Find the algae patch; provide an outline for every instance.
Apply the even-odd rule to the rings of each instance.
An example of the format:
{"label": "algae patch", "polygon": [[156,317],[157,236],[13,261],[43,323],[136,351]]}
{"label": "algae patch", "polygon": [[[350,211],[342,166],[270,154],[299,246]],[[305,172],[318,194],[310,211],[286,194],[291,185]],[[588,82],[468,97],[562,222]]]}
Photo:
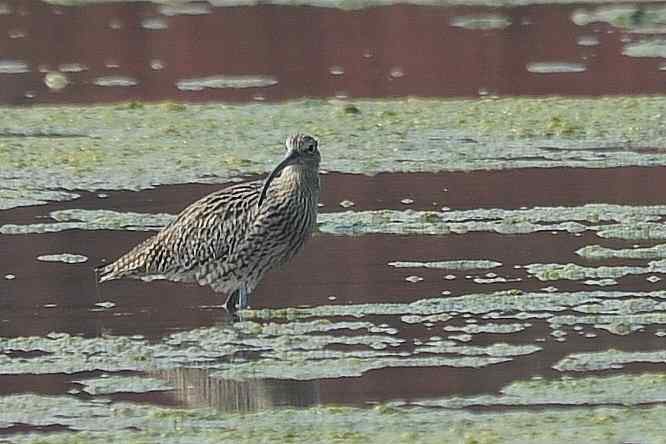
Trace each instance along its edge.
{"label": "algae patch", "polygon": [[[17,374],[72,373],[94,370],[111,371],[130,370],[149,371],[188,368],[208,369],[213,377],[240,380],[271,378],[305,380],[359,376],[373,369],[396,367],[420,367],[441,366],[478,368],[510,361],[516,357],[540,353],[543,347],[536,343],[495,343],[487,345],[464,345],[452,340],[479,334],[507,334],[521,331],[528,327],[522,320],[532,317],[547,318],[552,330],[581,325],[604,329],[609,325],[622,334],[634,332],[637,326],[666,324],[666,292],[660,291],[643,293],[594,291],[567,293],[527,293],[506,291],[487,294],[470,294],[458,297],[430,298],[407,304],[373,304],[337,305],[279,310],[252,310],[242,313],[247,320],[227,327],[212,327],[174,333],[156,342],[149,342],[142,338],[103,336],[99,338],[84,338],[55,332],[44,338],[35,337],[3,339],[0,351],[42,352],[37,356],[27,359],[0,353],[0,374]],[[443,333],[448,336],[416,339],[403,336],[400,329],[373,323],[366,319],[377,315],[398,317],[406,324],[432,325],[445,322]],[[470,315],[490,319],[515,319],[521,322],[467,324],[461,328],[450,322],[462,318],[469,320]],[[335,317],[361,318],[355,321],[333,321]],[[404,351],[400,346],[413,343],[412,351]],[[335,350],[340,345],[353,347],[348,351]],[[292,321],[277,322],[283,315]],[[241,358],[248,353],[252,353],[253,359]],[[263,317],[274,320],[259,322]],[[565,312],[580,312],[575,316]]]}
{"label": "algae patch", "polygon": [[106,377],[96,378],[74,381],[83,385],[83,391],[91,395],[103,395],[119,393],[144,393],[154,391],[160,391],[173,390],[173,386],[169,385],[162,380],[150,378],[134,376],[108,376]]}
{"label": "algae patch", "polygon": [[[321,232],[340,235],[357,235],[378,233],[393,234],[425,234],[440,235],[455,234],[460,235],[472,232],[491,232],[503,234],[525,234],[548,231],[558,231],[570,233],[595,232],[601,237],[615,237],[635,239],[653,239],[663,231],[666,237],[666,230],[659,221],[666,216],[666,205],[637,206],[599,204],[588,204],[577,207],[537,207],[517,210],[489,209],[446,211],[383,210],[322,213],[318,214],[318,228]],[[55,232],[70,229],[109,229],[113,230],[150,231],[158,230],[174,220],[175,216],[170,214],[126,213],[104,210],[69,209],[51,212],[51,217],[56,223],[27,224],[23,225],[4,224],[0,226],[0,234],[17,234]],[[471,269],[468,267],[491,268],[498,265],[496,261],[485,260],[463,261],[418,262],[398,261],[390,263],[395,267],[418,266],[434,268]]]}
{"label": "algae patch", "polygon": [[362,359],[355,357],[339,359],[333,362],[329,360],[316,360],[308,362],[307,367],[299,366],[285,366],[283,362],[273,362],[264,360],[258,363],[235,363],[213,374],[226,379],[246,379],[250,377],[259,378],[290,379],[303,380],[346,377],[358,377],[371,370],[384,368],[397,367],[405,368],[412,367],[440,367],[445,366],[454,367],[477,368],[510,361],[511,357],[472,356],[454,357],[421,357],[417,358],[403,357],[385,357],[377,356],[370,359]]}
{"label": "algae patch", "polygon": [[[334,321],[319,318],[305,321],[281,323],[239,322],[228,328],[216,327],[204,328],[172,334],[158,342],[149,342],[141,338],[105,336],[98,338],[84,338],[61,333],[54,333],[45,338],[36,337],[4,339],[0,344],[0,352],[21,351],[29,352],[40,351],[40,355],[27,360],[0,353],[0,374],[18,374],[73,373],[95,370],[112,371],[129,370],[150,371],[183,368],[199,368],[211,370],[211,376],[240,380],[268,378],[304,380],[358,376],[370,370],[391,367],[429,367],[433,366],[480,367],[509,361],[514,357],[539,351],[539,346],[496,344],[486,346],[460,346],[454,343],[442,344],[429,344],[410,353],[394,350],[407,340],[400,337],[396,329],[379,326],[367,321]],[[354,346],[354,350],[345,352],[329,349],[335,345]],[[247,353],[253,353],[257,356],[250,360],[237,357]],[[98,386],[104,381],[92,381]]]}
{"label": "algae patch", "polygon": [[401,261],[389,262],[388,265],[397,268],[429,268],[455,270],[464,270],[489,269],[499,267],[503,264],[499,262],[486,260],[456,260],[452,261],[417,262]]}
{"label": "algae patch", "polygon": [[68,397],[52,397],[28,394],[0,397],[0,422],[11,424],[19,423],[40,425],[61,424],[75,430],[51,435],[19,434],[12,436],[13,443],[60,444],[75,442],[97,443],[118,442],[203,443],[238,442],[301,442],[335,443],[344,442],[383,443],[424,443],[461,442],[469,443],[528,442],[536,444],[559,442],[578,442],[581,430],[585,430],[585,442],[595,444],[614,442],[663,442],[665,407],[653,406],[638,409],[634,407],[606,407],[558,409],[546,409],[535,412],[472,413],[459,409],[438,409],[418,407],[379,406],[375,408],[321,407],[302,409],[274,409],[251,414],[231,414],[202,408],[183,410],[127,403],[102,404]]}
{"label": "algae patch", "polygon": [[527,381],[518,381],[510,384],[502,389],[499,395],[482,395],[470,397],[457,397],[429,400],[416,401],[410,404],[428,407],[441,407],[449,409],[456,409],[477,406],[513,406],[564,405],[568,406],[587,405],[620,405],[633,406],[652,403],[666,402],[666,374],[656,373],[648,373],[639,375],[622,375],[606,377],[593,376],[578,378],[564,378],[553,380],[546,380],[542,378],[534,378]]}
{"label": "algae patch", "polygon": [[[10,209],[16,207],[36,205],[41,205],[56,201],[61,201],[74,200],[80,197],[78,194],[69,192],[50,190],[43,190],[31,188],[29,189],[7,188],[0,186],[0,210]],[[5,186],[12,186],[11,182],[7,182]]]}
{"label": "algae patch", "polygon": [[559,371],[566,372],[575,372],[594,371],[614,369],[622,369],[626,364],[637,363],[656,363],[663,364],[666,360],[666,351],[623,351],[610,349],[605,351],[593,352],[574,353],[564,358],[554,365],[553,368]]}
{"label": "algae patch", "polygon": [[662,244],[644,248],[622,249],[614,249],[608,248],[598,245],[592,245],[584,247],[576,251],[576,254],[589,259],[601,260],[614,258],[637,259],[666,259],[666,244]]}
{"label": "algae patch", "polygon": [[82,263],[87,262],[88,259],[89,258],[83,255],[67,253],[63,253],[59,254],[43,255],[37,257],[37,260],[47,262],[59,262],[71,264]]}
{"label": "algae patch", "polygon": [[511,19],[505,16],[494,14],[477,14],[479,15],[459,16],[453,17],[450,21],[450,26],[474,30],[480,30],[503,29],[511,25]]}
{"label": "algae patch", "polygon": [[643,40],[633,43],[626,44],[622,54],[632,57],[666,58],[666,39],[659,39],[653,38]]}
{"label": "algae patch", "polygon": [[20,225],[10,224],[0,225],[0,234],[19,234],[56,232],[73,229],[86,230],[115,230],[138,231],[156,231],[162,228],[175,219],[175,215],[162,213],[156,214],[136,213],[128,212],[124,213],[108,210],[83,210],[74,209],[50,212],[50,217],[56,221],[52,223],[44,223]]}
{"label": "algae patch", "polygon": [[530,326],[530,324],[516,323],[503,324],[488,323],[484,324],[471,324],[460,327],[456,326],[445,326],[443,330],[453,332],[463,332],[467,334],[492,333],[493,334],[509,334],[519,332],[524,330]]}
{"label": "algae patch", "polygon": [[135,86],[139,84],[138,80],[128,76],[106,76],[94,79],[93,84],[97,86],[104,87],[130,87]]}
{"label": "algae patch", "polygon": [[636,5],[626,4],[619,4],[615,5],[605,5],[594,8],[576,9],[572,15],[572,21],[579,26],[585,26],[593,23],[604,22],[627,31],[644,34],[663,34],[666,30],[666,6],[657,4]]}
{"label": "algae patch", "polygon": [[652,239],[664,230],[659,220],[666,215],[666,206],[633,206],[598,204],[587,204],[582,206],[572,207],[538,207],[514,210],[492,209],[461,210],[440,212],[434,211],[393,210],[351,211],[318,214],[319,231],[332,234],[356,235],[380,233],[391,234],[429,234],[433,235],[466,234],[472,232],[493,232],[501,234],[523,234],[554,231],[572,233],[592,231],[603,237],[613,237],[643,239]]}
{"label": "algae patch", "polygon": [[207,88],[212,88],[216,89],[225,88],[239,89],[246,88],[259,88],[271,86],[278,84],[277,80],[271,77],[253,76],[212,76],[201,78],[195,78],[179,80],[176,84],[177,89],[184,91],[201,91]]}
{"label": "algae patch", "polygon": [[643,267],[637,266],[610,266],[586,267],[571,263],[567,264],[530,264],[525,266],[528,273],[533,275],[538,279],[542,281],[569,280],[602,279],[615,279],[630,275],[635,275],[657,273],[666,273],[666,260],[650,261],[647,266]]}
{"label": "algae patch", "polygon": [[533,63],[528,63],[526,68],[529,72],[538,74],[565,73],[578,73],[586,71],[586,66],[580,63],[566,62],[531,62]]}
{"label": "algae patch", "polygon": [[24,62],[19,60],[5,59],[0,59],[0,74],[20,74],[30,72],[30,68],[28,64]]}
{"label": "algae patch", "polygon": [[[244,175],[265,173],[282,156],[284,139],[292,127],[302,128],[321,138],[325,169],[341,172],[371,174],[380,172],[457,171],[527,167],[610,167],[634,165],[662,165],[666,163],[666,153],[630,150],[631,146],[666,146],[666,130],[662,115],[666,101],[665,97],[612,97],[591,99],[545,98],[511,98],[495,100],[429,100],[423,99],[357,100],[343,105],[336,101],[311,100],[272,104],[192,104],[177,106],[166,104],[36,107],[16,109],[4,107],[0,115],[0,127],[7,136],[0,139],[0,180],[3,194],[16,193],[26,200],[39,201],[28,190],[52,190],[145,189],[161,184],[201,182],[223,182]],[[111,78],[101,83],[108,85],[131,85],[133,79]],[[350,150],[350,140],[364,140],[363,150]],[[87,136],[66,138],[54,136],[64,130]],[[27,131],[55,137],[25,137],[17,134]],[[0,208],[21,204],[0,200]],[[350,106],[360,111],[352,114],[343,111]],[[289,122],[289,127],[274,125],[276,121]]]}

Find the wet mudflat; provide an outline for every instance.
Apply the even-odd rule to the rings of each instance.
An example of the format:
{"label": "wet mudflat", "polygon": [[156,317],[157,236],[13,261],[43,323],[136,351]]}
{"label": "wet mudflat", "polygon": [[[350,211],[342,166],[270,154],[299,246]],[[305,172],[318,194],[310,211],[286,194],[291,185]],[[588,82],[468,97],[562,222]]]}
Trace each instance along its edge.
{"label": "wet mudflat", "polygon": [[[573,417],[559,420],[576,428],[581,412],[576,406],[655,405],[666,399],[661,383],[666,325],[662,234],[637,227],[659,225],[666,215],[666,203],[659,192],[662,167],[594,169],[522,169],[490,172],[359,175],[333,173],[325,174],[319,230],[303,253],[285,268],[271,273],[254,293],[253,308],[234,319],[220,307],[224,298],[204,287],[160,281],[117,281],[98,286],[91,266],[110,260],[149,235],[159,221],[152,214],[173,213],[220,185],[172,185],[139,192],[107,191],[102,198],[82,191],[80,199],[2,211],[0,245],[5,254],[0,262],[0,334],[4,339],[0,363],[2,402],[10,413],[18,405],[41,412],[37,423],[6,412],[0,419],[6,434],[68,430],[98,430],[86,411],[92,409],[102,418],[109,409],[125,409],[135,419],[114,416],[122,439],[130,439],[124,426],[151,433],[153,418],[190,408],[193,414],[208,407],[227,414],[265,412],[251,421],[275,421],[280,409],[337,405],[365,408],[377,404],[408,413],[418,422],[434,407],[454,416],[466,411],[491,415],[549,413],[549,406],[568,407]],[[132,231],[113,227],[109,211],[120,216],[132,210]],[[82,224],[72,229],[59,214],[67,214]],[[67,417],[51,416],[56,405],[69,413]],[[596,390],[600,383],[609,388],[603,395]],[[227,431],[230,416],[218,428]],[[418,405],[429,409],[418,415]]]}
{"label": "wet mudflat", "polygon": [[104,3],[81,1],[78,6],[32,0],[3,2],[0,21],[0,69],[0,104],[89,103],[136,100],[239,101],[275,101],[305,97],[474,97],[490,95],[555,95],[643,94],[662,93],[666,74],[659,57],[663,57],[664,5],[659,3],[608,6],[586,5],[523,5],[514,7],[398,5],[317,3],[294,6],[278,5],[244,6],[219,2],[170,5],[146,2]]}
{"label": "wet mudflat", "polygon": [[[583,432],[587,442],[663,442],[666,393],[666,232],[664,96],[526,98],[506,95],[661,94],[666,78],[664,43],[666,9],[661,3],[542,5],[429,5],[327,4],[238,6],[224,2],[177,4],[129,3],[68,5],[31,1],[0,1],[0,66],[0,103],[13,104],[128,102],[105,105],[2,107],[0,118],[0,438],[13,442],[336,442],[579,442]],[[169,222],[185,205],[231,181],[255,179],[282,155],[284,135],[295,129],[311,132],[322,140],[325,169],[318,230],[302,254],[283,269],[270,273],[253,296],[251,309],[232,317],[221,306],[225,297],[197,285],[123,280],[97,285],[92,267],[110,261]]]}

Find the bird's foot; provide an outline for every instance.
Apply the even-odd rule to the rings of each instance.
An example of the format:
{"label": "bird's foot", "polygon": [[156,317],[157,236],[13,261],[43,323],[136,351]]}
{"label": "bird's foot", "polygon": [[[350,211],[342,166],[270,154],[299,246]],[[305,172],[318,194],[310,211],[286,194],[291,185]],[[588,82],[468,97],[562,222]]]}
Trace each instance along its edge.
{"label": "bird's foot", "polygon": [[224,304],[225,309],[229,312],[233,314],[237,311],[237,302],[238,300],[236,291],[228,296]]}

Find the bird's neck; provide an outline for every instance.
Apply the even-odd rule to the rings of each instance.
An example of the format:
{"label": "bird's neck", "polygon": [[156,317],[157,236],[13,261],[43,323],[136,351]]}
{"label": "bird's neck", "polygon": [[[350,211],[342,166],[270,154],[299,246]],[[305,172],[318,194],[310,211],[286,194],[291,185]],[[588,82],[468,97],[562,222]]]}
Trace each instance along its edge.
{"label": "bird's neck", "polygon": [[280,183],[280,187],[286,191],[294,193],[301,193],[314,194],[318,195],[320,185],[318,171],[304,166],[296,164],[286,167],[282,172],[279,179]]}

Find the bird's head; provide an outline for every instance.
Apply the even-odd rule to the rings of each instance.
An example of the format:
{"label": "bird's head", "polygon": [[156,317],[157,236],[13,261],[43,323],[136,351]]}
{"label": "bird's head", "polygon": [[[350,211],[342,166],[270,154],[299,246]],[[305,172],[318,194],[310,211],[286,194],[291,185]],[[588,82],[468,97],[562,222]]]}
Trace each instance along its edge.
{"label": "bird's head", "polygon": [[288,166],[296,165],[303,168],[317,172],[321,160],[321,156],[318,147],[318,141],[312,136],[301,134],[296,134],[288,137],[285,143],[287,152],[285,157],[273,170],[267,178],[264,184],[258,204],[259,207],[264,200],[271,182]]}
{"label": "bird's head", "polygon": [[287,151],[287,156],[283,162],[288,161],[288,164],[299,164],[309,168],[318,168],[321,160],[321,156],[318,147],[318,141],[312,136],[301,134],[298,134],[288,137],[285,143]]}

